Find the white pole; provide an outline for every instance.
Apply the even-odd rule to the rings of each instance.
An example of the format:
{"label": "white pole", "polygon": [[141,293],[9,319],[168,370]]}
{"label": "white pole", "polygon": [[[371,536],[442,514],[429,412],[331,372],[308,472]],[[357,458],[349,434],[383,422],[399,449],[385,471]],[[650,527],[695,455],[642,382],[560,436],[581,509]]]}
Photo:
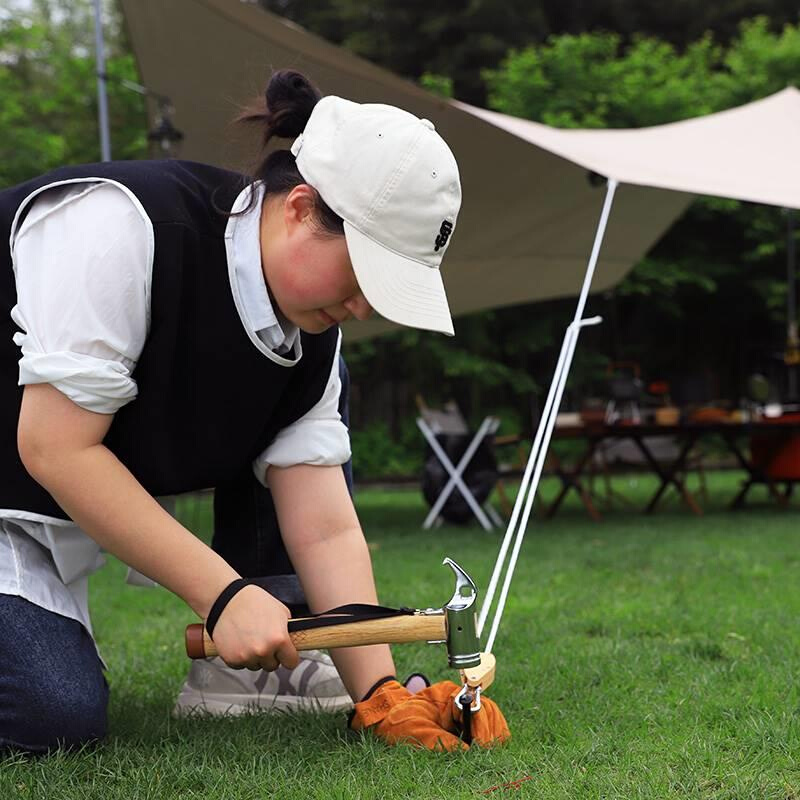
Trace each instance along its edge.
{"label": "white pole", "polygon": [[537,461],[546,427],[546,422],[551,414],[554,398],[557,393],[568,349],[572,326],[566,332],[546,401],[540,420],[509,522],[480,612],[477,630],[478,636],[482,633],[493,599],[511,541],[516,530],[519,517],[527,492],[533,469]]}
{"label": "white pole", "polygon": [[96,63],[98,102],[98,108],[101,154],[102,161],[111,161],[111,153],[106,85],[105,62],[104,44],[101,9],[101,0],[94,0]]}
{"label": "white pole", "polygon": [[[568,327],[546,404],[509,525],[495,567],[488,592],[481,611],[478,627],[478,636],[482,631],[491,605],[508,548],[525,494],[527,500],[500,596],[485,651],[490,654],[496,637],[519,553],[527,526],[547,451],[581,327],[600,323],[600,318],[582,319],[618,182],[609,178],[606,195],[582,289],[573,321]],[[527,484],[532,468],[534,472],[533,481],[529,490]]]}

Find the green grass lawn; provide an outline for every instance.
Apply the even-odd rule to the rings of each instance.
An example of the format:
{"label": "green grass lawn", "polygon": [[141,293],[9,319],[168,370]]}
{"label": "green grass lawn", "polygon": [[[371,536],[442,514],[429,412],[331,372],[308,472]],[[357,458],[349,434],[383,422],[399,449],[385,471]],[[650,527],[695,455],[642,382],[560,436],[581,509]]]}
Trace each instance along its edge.
{"label": "green grass lawn", "polygon": [[[800,558],[799,503],[790,511],[779,511],[757,490],[747,511],[725,510],[741,476],[734,473],[713,473],[705,517],[695,518],[671,498],[655,516],[645,516],[625,506],[593,524],[573,496],[554,520],[530,524],[495,651],[498,661],[497,679],[488,694],[504,709],[514,738],[502,749],[442,755],[388,746],[346,731],[344,715],[252,716],[238,719],[172,720],[169,711],[188,667],[182,644],[183,628],[194,616],[180,601],[162,589],[148,590],[124,585],[124,566],[113,560],[92,579],[91,594],[97,638],[111,670],[110,740],[95,749],[37,759],[11,758],[0,762],[0,798],[383,798],[452,798],[522,796],[541,798],[800,798],[800,701],[795,679],[800,664]],[[360,491],[356,500],[372,552],[381,600],[395,605],[438,606],[449,599],[453,580],[441,558],[452,556],[470,572],[480,588],[486,588],[501,537],[474,526],[423,532],[419,526],[426,511],[418,491]],[[442,647],[413,644],[393,648],[400,676],[419,669],[437,680],[452,678]],[[655,486],[650,479],[617,478],[614,486],[641,506]],[[183,503],[182,515],[202,536],[209,536],[208,498],[199,504]],[[542,493],[552,497],[556,484],[546,481]]]}

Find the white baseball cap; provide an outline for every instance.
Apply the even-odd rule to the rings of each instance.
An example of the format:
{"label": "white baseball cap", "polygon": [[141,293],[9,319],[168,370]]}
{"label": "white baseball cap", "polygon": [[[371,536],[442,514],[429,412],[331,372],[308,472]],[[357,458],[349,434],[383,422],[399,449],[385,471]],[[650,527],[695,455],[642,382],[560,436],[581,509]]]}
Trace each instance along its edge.
{"label": "white baseball cap", "polygon": [[461,202],[461,187],[456,159],[431,122],[395,107],[381,104],[360,104],[335,96],[324,96],[315,106],[306,127],[291,147],[300,175],[319,192],[326,204],[343,219],[348,251],[358,284],[368,303],[383,317],[403,325],[453,334],[452,320],[439,268],[455,225]]}

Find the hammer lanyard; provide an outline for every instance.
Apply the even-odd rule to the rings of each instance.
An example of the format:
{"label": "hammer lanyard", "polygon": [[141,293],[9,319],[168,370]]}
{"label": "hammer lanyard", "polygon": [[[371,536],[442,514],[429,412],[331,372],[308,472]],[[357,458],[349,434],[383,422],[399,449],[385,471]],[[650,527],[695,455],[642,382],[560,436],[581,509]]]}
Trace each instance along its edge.
{"label": "hammer lanyard", "polygon": [[315,628],[359,622],[414,614],[417,610],[404,607],[398,609],[376,605],[355,603],[340,606],[318,614],[310,614],[300,619],[288,620],[288,630],[292,632]]}
{"label": "hammer lanyard", "polygon": [[[377,605],[356,603],[344,605],[316,614],[307,614],[303,618],[288,620],[288,631],[293,632],[323,627],[415,614],[415,609],[403,607],[397,609]],[[236,579],[223,590],[211,608],[205,626],[209,636],[213,638],[213,631],[223,610],[235,593],[246,586],[258,582],[247,579]]]}

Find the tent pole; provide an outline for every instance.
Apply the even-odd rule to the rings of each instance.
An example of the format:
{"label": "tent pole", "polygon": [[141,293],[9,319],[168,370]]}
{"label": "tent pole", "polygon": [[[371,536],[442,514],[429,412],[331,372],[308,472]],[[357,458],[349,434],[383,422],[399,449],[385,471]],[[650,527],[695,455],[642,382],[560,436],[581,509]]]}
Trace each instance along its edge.
{"label": "tent pole", "polygon": [[[509,523],[495,566],[481,611],[478,626],[478,636],[482,633],[494,596],[502,569],[516,526],[523,500],[527,498],[521,523],[516,533],[514,548],[509,562],[485,652],[491,652],[497,633],[524,535],[526,530],[555,422],[577,343],[580,328],[602,322],[600,317],[582,319],[618,182],[609,178],[607,185],[607,191],[586,273],[573,320],[567,328],[553,379]],[[528,486],[533,471],[533,482]]]}
{"label": "tent pole", "polygon": [[787,220],[787,339],[785,359],[788,369],[788,400],[793,402],[798,400],[797,372],[798,368],[797,361],[799,355],[798,350],[798,338],[796,281],[795,211],[791,208],[786,208]]}
{"label": "tent pole", "polygon": [[101,150],[101,158],[103,162],[111,160],[111,153],[109,127],[109,121],[106,86],[105,57],[101,9],[101,0],[94,0],[94,15],[96,58],[96,65],[99,125]]}

